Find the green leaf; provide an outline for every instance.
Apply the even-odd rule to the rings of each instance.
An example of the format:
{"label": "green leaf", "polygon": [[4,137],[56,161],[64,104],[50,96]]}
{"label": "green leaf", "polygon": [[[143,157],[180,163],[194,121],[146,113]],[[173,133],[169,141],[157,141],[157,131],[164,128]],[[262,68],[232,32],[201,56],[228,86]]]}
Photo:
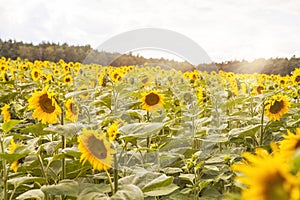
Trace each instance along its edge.
{"label": "green leaf", "polygon": [[28,183],[37,182],[41,184],[44,184],[45,182],[46,181],[42,178],[38,177],[18,177],[14,178],[10,179],[9,178],[8,183],[14,185],[15,189],[16,188],[24,184]]}
{"label": "green leaf", "polygon": [[5,159],[7,162],[12,163],[15,161],[19,161],[18,160],[27,156],[27,153],[21,154],[13,154],[3,153],[5,154],[0,154],[0,158]]}
{"label": "green leaf", "polygon": [[96,89],[86,89],[88,90],[83,90],[71,92],[66,94],[65,97],[65,98],[69,98],[83,94],[94,91]]}
{"label": "green leaf", "polygon": [[75,197],[79,196],[78,195],[79,187],[77,182],[73,180],[62,180],[56,185],[51,185],[45,186],[45,185],[41,187],[41,189],[44,193],[48,194],[57,195],[65,195]]}
{"label": "green leaf", "polygon": [[44,199],[44,193],[39,189],[32,189],[34,190],[30,190],[25,192],[17,197],[16,199],[19,200],[31,199],[42,200]]}
{"label": "green leaf", "polygon": [[141,191],[139,187],[138,187],[134,185],[130,184],[128,185],[124,185],[120,186],[120,188],[117,192],[117,193],[112,196],[111,199],[112,200],[143,200],[144,198],[143,192]]}
{"label": "green leaf", "polygon": [[158,187],[150,191],[146,192],[143,193],[147,196],[159,196],[168,195],[170,194],[179,188],[180,187],[174,184],[170,184],[170,185]]}
{"label": "green leaf", "polygon": [[144,192],[148,192],[151,191],[156,190],[161,187],[170,185],[173,181],[174,177],[169,177],[164,174],[162,174],[162,175],[152,180],[142,188],[143,193]]}
{"label": "green leaf", "polygon": [[6,133],[10,131],[12,129],[17,125],[22,122],[20,121],[22,120],[11,120],[7,122],[4,122],[2,125],[2,130]]}
{"label": "green leaf", "polygon": [[163,123],[132,123],[134,124],[129,124],[122,127],[118,130],[125,135],[121,138],[131,137],[140,138],[146,138],[152,135],[154,135],[160,132],[160,131],[163,127]]}
{"label": "green leaf", "polygon": [[58,125],[50,127],[44,128],[44,131],[48,131],[58,133],[58,134],[63,136],[70,137],[76,136],[79,131],[83,128],[83,125],[79,123],[69,123],[71,124],[62,125]]}
{"label": "green leaf", "polygon": [[186,180],[190,182],[190,183],[194,183],[195,175],[196,174],[180,174],[179,178],[183,179],[181,180]]}
{"label": "green leaf", "polygon": [[257,125],[251,125],[241,128],[235,128],[231,130],[228,134],[230,138],[242,137],[249,136],[253,137],[257,131],[258,131],[261,126],[260,124],[255,124]]}
{"label": "green leaf", "polygon": [[46,135],[46,134],[50,134],[52,132],[42,130],[47,126],[45,125],[41,124],[43,123],[38,123],[36,124],[27,125],[27,127],[26,128],[22,128],[20,131],[23,133],[31,133],[37,136]]}
{"label": "green leaf", "polygon": [[84,187],[80,192],[78,196],[78,199],[91,200],[105,200],[110,198],[104,194],[103,188],[102,186],[111,188],[107,185],[101,184],[80,184],[80,190],[83,186]]}

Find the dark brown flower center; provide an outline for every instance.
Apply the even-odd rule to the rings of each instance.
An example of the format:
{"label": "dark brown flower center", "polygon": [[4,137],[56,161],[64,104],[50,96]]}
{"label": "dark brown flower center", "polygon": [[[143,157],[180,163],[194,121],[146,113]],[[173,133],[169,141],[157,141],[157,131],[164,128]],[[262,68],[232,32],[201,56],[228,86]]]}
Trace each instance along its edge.
{"label": "dark brown flower center", "polygon": [[295,145],[295,149],[298,149],[300,146],[300,141],[299,139]]}
{"label": "dark brown flower center", "polygon": [[70,110],[73,114],[73,115],[77,115],[78,114],[78,110],[76,104],[72,103],[71,103],[69,108]]}
{"label": "dark brown flower center", "polygon": [[94,156],[99,159],[105,159],[107,156],[107,150],[104,144],[103,140],[97,138],[93,135],[92,135],[87,138],[87,143],[86,145],[90,153]]}
{"label": "dark brown flower center", "polygon": [[158,95],[152,92],[146,96],[145,101],[147,105],[152,106],[158,104],[160,99]]}
{"label": "dark brown flower center", "polygon": [[52,99],[49,98],[47,94],[42,94],[44,95],[40,96],[39,100],[39,104],[42,110],[47,113],[53,113],[55,109],[55,106],[52,105]]}
{"label": "dark brown flower center", "polygon": [[272,114],[276,114],[280,112],[283,108],[284,104],[283,100],[279,101],[275,101],[275,102],[272,106],[271,104],[270,111]]}
{"label": "dark brown flower center", "polygon": [[39,76],[39,72],[35,71],[34,73],[34,77],[37,78]]}
{"label": "dark brown flower center", "polygon": [[261,91],[265,88],[262,86],[258,86],[257,89],[257,93],[260,94],[263,92]]}
{"label": "dark brown flower center", "polygon": [[115,73],[113,77],[115,78],[113,79],[118,79],[119,75],[118,73]]}
{"label": "dark brown flower center", "polygon": [[265,192],[265,199],[279,199],[286,200],[290,199],[290,196],[289,191],[287,191],[284,187],[284,183],[286,180],[286,178],[282,176],[279,172],[276,172],[276,174],[274,174],[267,180],[265,182],[266,191]]}
{"label": "dark brown flower center", "polygon": [[300,81],[300,76],[297,76],[295,79],[295,80],[298,84]]}

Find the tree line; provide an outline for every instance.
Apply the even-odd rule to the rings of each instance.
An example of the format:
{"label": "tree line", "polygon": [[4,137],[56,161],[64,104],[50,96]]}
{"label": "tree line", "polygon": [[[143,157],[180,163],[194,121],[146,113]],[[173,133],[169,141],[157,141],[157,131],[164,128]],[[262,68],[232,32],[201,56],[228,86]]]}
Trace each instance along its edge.
{"label": "tree line", "polygon": [[76,46],[66,44],[68,43],[59,44],[47,42],[43,42],[37,45],[30,43],[25,43],[21,41],[9,40],[0,40],[0,57],[4,57],[14,59],[18,57],[31,61],[38,60],[47,60],[57,62],[61,59],[67,62],[80,62],[88,64],[92,63],[104,65],[118,66],[129,65],[142,65],[146,64],[154,66],[158,65],[164,68],[174,68],[178,70],[186,71],[195,70],[193,69],[205,70],[209,72],[218,70],[229,71],[237,73],[254,73],[277,74],[285,75],[288,74],[296,68],[300,68],[300,59],[295,56],[288,58],[275,58],[265,59],[261,58],[250,62],[244,60],[240,61],[228,61],[219,63],[201,64],[194,66],[187,61],[182,62],[161,58],[148,58],[130,53],[127,54],[113,53],[95,50],[90,45]]}

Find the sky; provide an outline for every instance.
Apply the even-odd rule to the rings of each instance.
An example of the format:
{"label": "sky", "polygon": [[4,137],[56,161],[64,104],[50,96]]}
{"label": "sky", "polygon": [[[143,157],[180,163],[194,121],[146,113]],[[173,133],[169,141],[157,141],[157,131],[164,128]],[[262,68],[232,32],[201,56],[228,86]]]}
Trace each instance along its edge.
{"label": "sky", "polygon": [[[0,39],[12,39],[36,44],[46,41],[60,43],[67,43],[71,45],[91,45],[94,49],[112,37],[127,31],[143,28],[158,28],[171,30],[184,35],[192,40],[202,47],[209,56],[211,60],[217,62],[244,59],[250,61],[257,58],[285,57],[300,56],[300,1],[296,0],[254,0],[250,1],[240,0],[174,0],[170,1],[164,0],[128,0],[124,1],[118,0],[54,0],[50,1],[38,0],[0,0]],[[143,51],[145,56],[170,56],[163,53]]]}

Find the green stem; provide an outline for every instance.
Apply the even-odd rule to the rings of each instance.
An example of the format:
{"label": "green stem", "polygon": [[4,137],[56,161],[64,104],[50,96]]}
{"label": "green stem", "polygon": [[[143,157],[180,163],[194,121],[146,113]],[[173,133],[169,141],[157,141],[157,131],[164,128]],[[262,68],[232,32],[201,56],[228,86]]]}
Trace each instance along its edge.
{"label": "green stem", "polygon": [[264,121],[264,111],[265,107],[264,109],[265,106],[263,101],[262,108],[261,123],[261,130],[260,139],[259,143],[261,147],[263,145],[264,135],[264,129],[263,125]]}
{"label": "green stem", "polygon": [[[3,199],[6,200],[8,199],[8,195],[7,190],[8,192],[7,181],[8,177],[7,172],[8,174],[6,166],[7,164],[5,159],[2,160],[3,172],[3,189],[4,187],[3,192]],[[3,154],[5,153],[4,146],[3,142],[5,141],[3,139],[5,136],[4,132],[3,134],[3,138],[2,137],[1,140],[1,150]]]}
{"label": "green stem", "polygon": [[[65,167],[66,163],[64,156],[61,161],[62,163],[62,174],[61,179],[65,179],[66,173],[66,165]],[[61,137],[62,145],[62,152],[66,147],[66,140],[65,136],[62,135]],[[62,109],[61,118],[61,125],[64,125],[64,112]]]}
{"label": "green stem", "polygon": [[45,172],[45,170],[42,159],[39,153],[37,156],[41,169],[42,174],[45,179],[45,180],[48,185],[48,181],[47,176]]}
{"label": "green stem", "polygon": [[111,189],[112,195],[114,194],[114,190],[112,182],[110,175],[106,169],[105,170],[106,174],[108,178]]}
{"label": "green stem", "polygon": [[118,164],[116,154],[114,154],[114,193],[116,193],[118,189]]}
{"label": "green stem", "polygon": [[151,112],[147,111],[147,122],[150,122],[150,113]]}
{"label": "green stem", "polygon": [[[66,166],[66,161],[64,157],[62,159],[62,177],[60,178],[65,179],[66,175],[66,168],[65,164]],[[61,136],[62,144],[62,150],[66,148],[66,141],[65,136]]]}

